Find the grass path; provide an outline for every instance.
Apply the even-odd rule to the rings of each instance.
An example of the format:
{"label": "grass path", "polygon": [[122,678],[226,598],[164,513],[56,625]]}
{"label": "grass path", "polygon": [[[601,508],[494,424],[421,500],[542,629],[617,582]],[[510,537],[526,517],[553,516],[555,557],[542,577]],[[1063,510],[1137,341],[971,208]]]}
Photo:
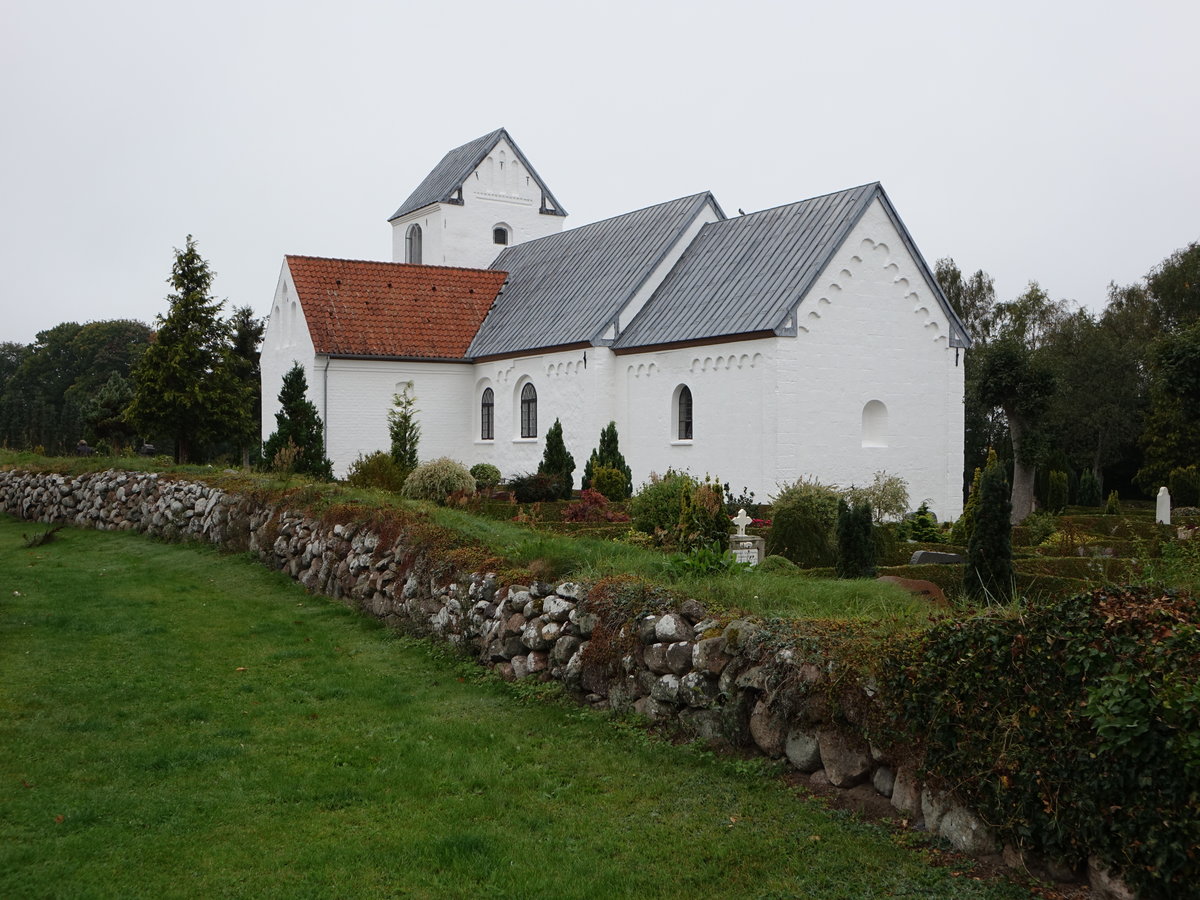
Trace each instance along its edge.
{"label": "grass path", "polygon": [[795,797],[752,765],[650,740],[603,717],[500,682],[420,641],[398,637],[242,558],[120,534],[68,530],[47,546],[25,550],[20,536],[43,528],[0,516],[0,897],[512,897],[1011,898],[1025,895],[1013,886],[981,883],[930,867],[879,829],[835,816]]}

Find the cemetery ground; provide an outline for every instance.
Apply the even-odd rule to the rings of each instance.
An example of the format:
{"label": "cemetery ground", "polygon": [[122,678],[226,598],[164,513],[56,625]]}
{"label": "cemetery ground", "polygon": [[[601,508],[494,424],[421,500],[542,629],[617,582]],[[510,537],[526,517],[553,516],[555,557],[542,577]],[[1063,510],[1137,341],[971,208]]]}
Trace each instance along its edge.
{"label": "cemetery ground", "polygon": [[21,537],[46,527],[3,517],[0,531],[0,896],[225,896],[880,897],[1013,898],[1030,892],[1008,882],[979,880],[966,859],[946,868],[928,865],[928,847],[798,797],[760,761],[716,756],[695,746],[674,746],[598,713],[553,700],[546,686],[505,684],[450,652],[391,632],[241,556],[223,555],[209,548],[162,544],[133,534],[66,530],[44,545],[27,549]]}

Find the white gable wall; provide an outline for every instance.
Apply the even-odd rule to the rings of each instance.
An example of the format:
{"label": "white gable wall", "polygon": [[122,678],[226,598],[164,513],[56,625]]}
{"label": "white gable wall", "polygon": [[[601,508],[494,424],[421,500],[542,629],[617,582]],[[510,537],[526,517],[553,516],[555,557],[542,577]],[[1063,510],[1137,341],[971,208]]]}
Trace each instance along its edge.
{"label": "white gable wall", "polygon": [[[786,482],[808,474],[839,485],[867,483],[880,468],[907,479],[912,508],[926,498],[940,519],[954,518],[961,514],[961,469],[963,422],[963,354],[949,347],[950,323],[878,200],[874,202],[799,306],[797,338],[779,338],[778,386],[777,481]],[[864,434],[864,410],[874,400],[886,407],[886,427],[875,417]]]}
{"label": "white gable wall", "polygon": [[536,179],[524,167],[507,141],[501,140],[463,184],[463,205],[440,203],[413,212],[393,222],[393,261],[405,262],[405,238],[409,225],[415,222],[421,225],[423,244],[422,264],[482,268],[490,266],[504,246],[493,242],[493,229],[501,224],[508,229],[510,245],[561,232],[565,216],[540,214],[542,194]]}
{"label": "white gable wall", "polygon": [[276,415],[280,406],[278,399],[283,377],[296,361],[305,368],[308,385],[308,397],[320,410],[323,404],[314,348],[291,274],[285,261],[282,268],[264,334],[260,359],[262,394],[262,437],[264,441],[277,429]]}

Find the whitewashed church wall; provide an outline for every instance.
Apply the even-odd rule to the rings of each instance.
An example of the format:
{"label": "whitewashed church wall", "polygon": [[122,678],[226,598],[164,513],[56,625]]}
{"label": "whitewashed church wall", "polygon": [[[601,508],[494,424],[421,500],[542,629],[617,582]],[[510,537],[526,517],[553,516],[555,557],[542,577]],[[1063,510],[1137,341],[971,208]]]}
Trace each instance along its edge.
{"label": "whitewashed church wall", "polygon": [[276,414],[279,409],[278,395],[282,386],[283,377],[296,361],[305,368],[308,385],[308,397],[320,408],[322,398],[316,393],[321,388],[314,378],[316,370],[315,350],[290,272],[285,261],[282,269],[268,317],[260,353],[262,396],[261,438],[265,441],[276,429]]}
{"label": "whitewashed church wall", "polygon": [[[870,208],[798,308],[798,337],[780,339],[778,379],[780,417],[778,435],[779,480],[786,482],[807,474],[840,485],[865,484],[878,469],[906,478],[913,507],[925,499],[942,520],[961,514],[963,354],[949,346],[949,322],[879,202]],[[874,416],[864,434],[864,410],[872,400],[884,404],[886,417]]]}
{"label": "whitewashed church wall", "polygon": [[[649,479],[651,472],[662,473],[668,468],[688,471],[697,476],[712,475],[739,491],[745,485],[764,500],[775,481],[773,459],[775,442],[774,373],[775,339],[771,338],[636,354],[623,354],[615,357],[618,392],[621,399],[618,426],[622,451],[632,471],[635,489]],[[683,384],[691,390],[693,406],[692,440],[679,438],[677,392]]]}
{"label": "whitewashed church wall", "polygon": [[[505,477],[536,471],[545,450],[545,434],[557,418],[562,422],[565,445],[576,461],[575,486],[579,486],[584,466],[591,452],[598,444],[600,430],[614,417],[611,380],[612,354],[607,348],[593,347],[584,349],[478,363],[474,367],[471,417],[471,462],[488,462],[497,466]],[[520,397],[525,383],[532,384],[537,394],[537,438],[521,438]],[[480,426],[480,406],[483,390],[490,386],[494,393],[494,440],[482,440]]]}
{"label": "whitewashed church wall", "polygon": [[414,220],[423,226],[423,264],[481,268],[489,267],[504,246],[494,242],[493,230],[499,226],[507,228],[510,245],[559,232],[563,228],[564,216],[541,214],[541,190],[536,180],[524,167],[508,143],[502,139],[463,185],[463,205],[441,204],[434,208],[416,211],[393,222],[393,261],[405,262],[405,233]]}
{"label": "whitewashed church wall", "polygon": [[[417,422],[421,428],[418,450],[421,461],[447,456],[469,464],[468,411],[472,380],[471,366],[467,364],[331,359],[328,373],[328,403],[317,407],[330,435],[327,454],[333,463],[336,477],[345,477],[348,466],[361,454],[390,449],[387,415],[393,404],[394,395],[402,390],[404,382],[413,381]],[[318,380],[324,377],[324,372],[318,372]]]}

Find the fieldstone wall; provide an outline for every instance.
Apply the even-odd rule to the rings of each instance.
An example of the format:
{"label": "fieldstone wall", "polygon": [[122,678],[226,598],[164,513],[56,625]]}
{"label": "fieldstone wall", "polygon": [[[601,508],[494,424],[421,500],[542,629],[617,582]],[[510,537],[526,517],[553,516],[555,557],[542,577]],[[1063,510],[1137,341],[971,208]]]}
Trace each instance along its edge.
{"label": "fieldstone wall", "polygon": [[[0,509],[24,519],[109,530],[136,530],[169,540],[195,540],[256,553],[266,565],[286,572],[312,592],[335,598],[391,625],[438,636],[474,654],[506,679],[558,679],[592,705],[636,710],[655,723],[675,724],[688,734],[716,745],[754,747],[769,757],[786,760],[815,784],[886,797],[911,824],[941,835],[961,851],[978,856],[1003,852],[1008,863],[1063,882],[1081,876],[1001,844],[985,822],[950,796],[922,783],[913,767],[902,763],[903,749],[871,746],[860,729],[874,702],[869,686],[845,685],[835,704],[830,702],[831,665],[771,640],[754,620],[719,621],[694,600],[627,622],[605,622],[589,605],[588,586],[576,583],[501,585],[491,573],[462,573],[405,545],[403,534],[388,546],[363,524],[332,524],[202,484],[150,474],[111,471],[77,476],[0,471]],[[1095,863],[1091,880],[1102,898],[1124,889]]]}

